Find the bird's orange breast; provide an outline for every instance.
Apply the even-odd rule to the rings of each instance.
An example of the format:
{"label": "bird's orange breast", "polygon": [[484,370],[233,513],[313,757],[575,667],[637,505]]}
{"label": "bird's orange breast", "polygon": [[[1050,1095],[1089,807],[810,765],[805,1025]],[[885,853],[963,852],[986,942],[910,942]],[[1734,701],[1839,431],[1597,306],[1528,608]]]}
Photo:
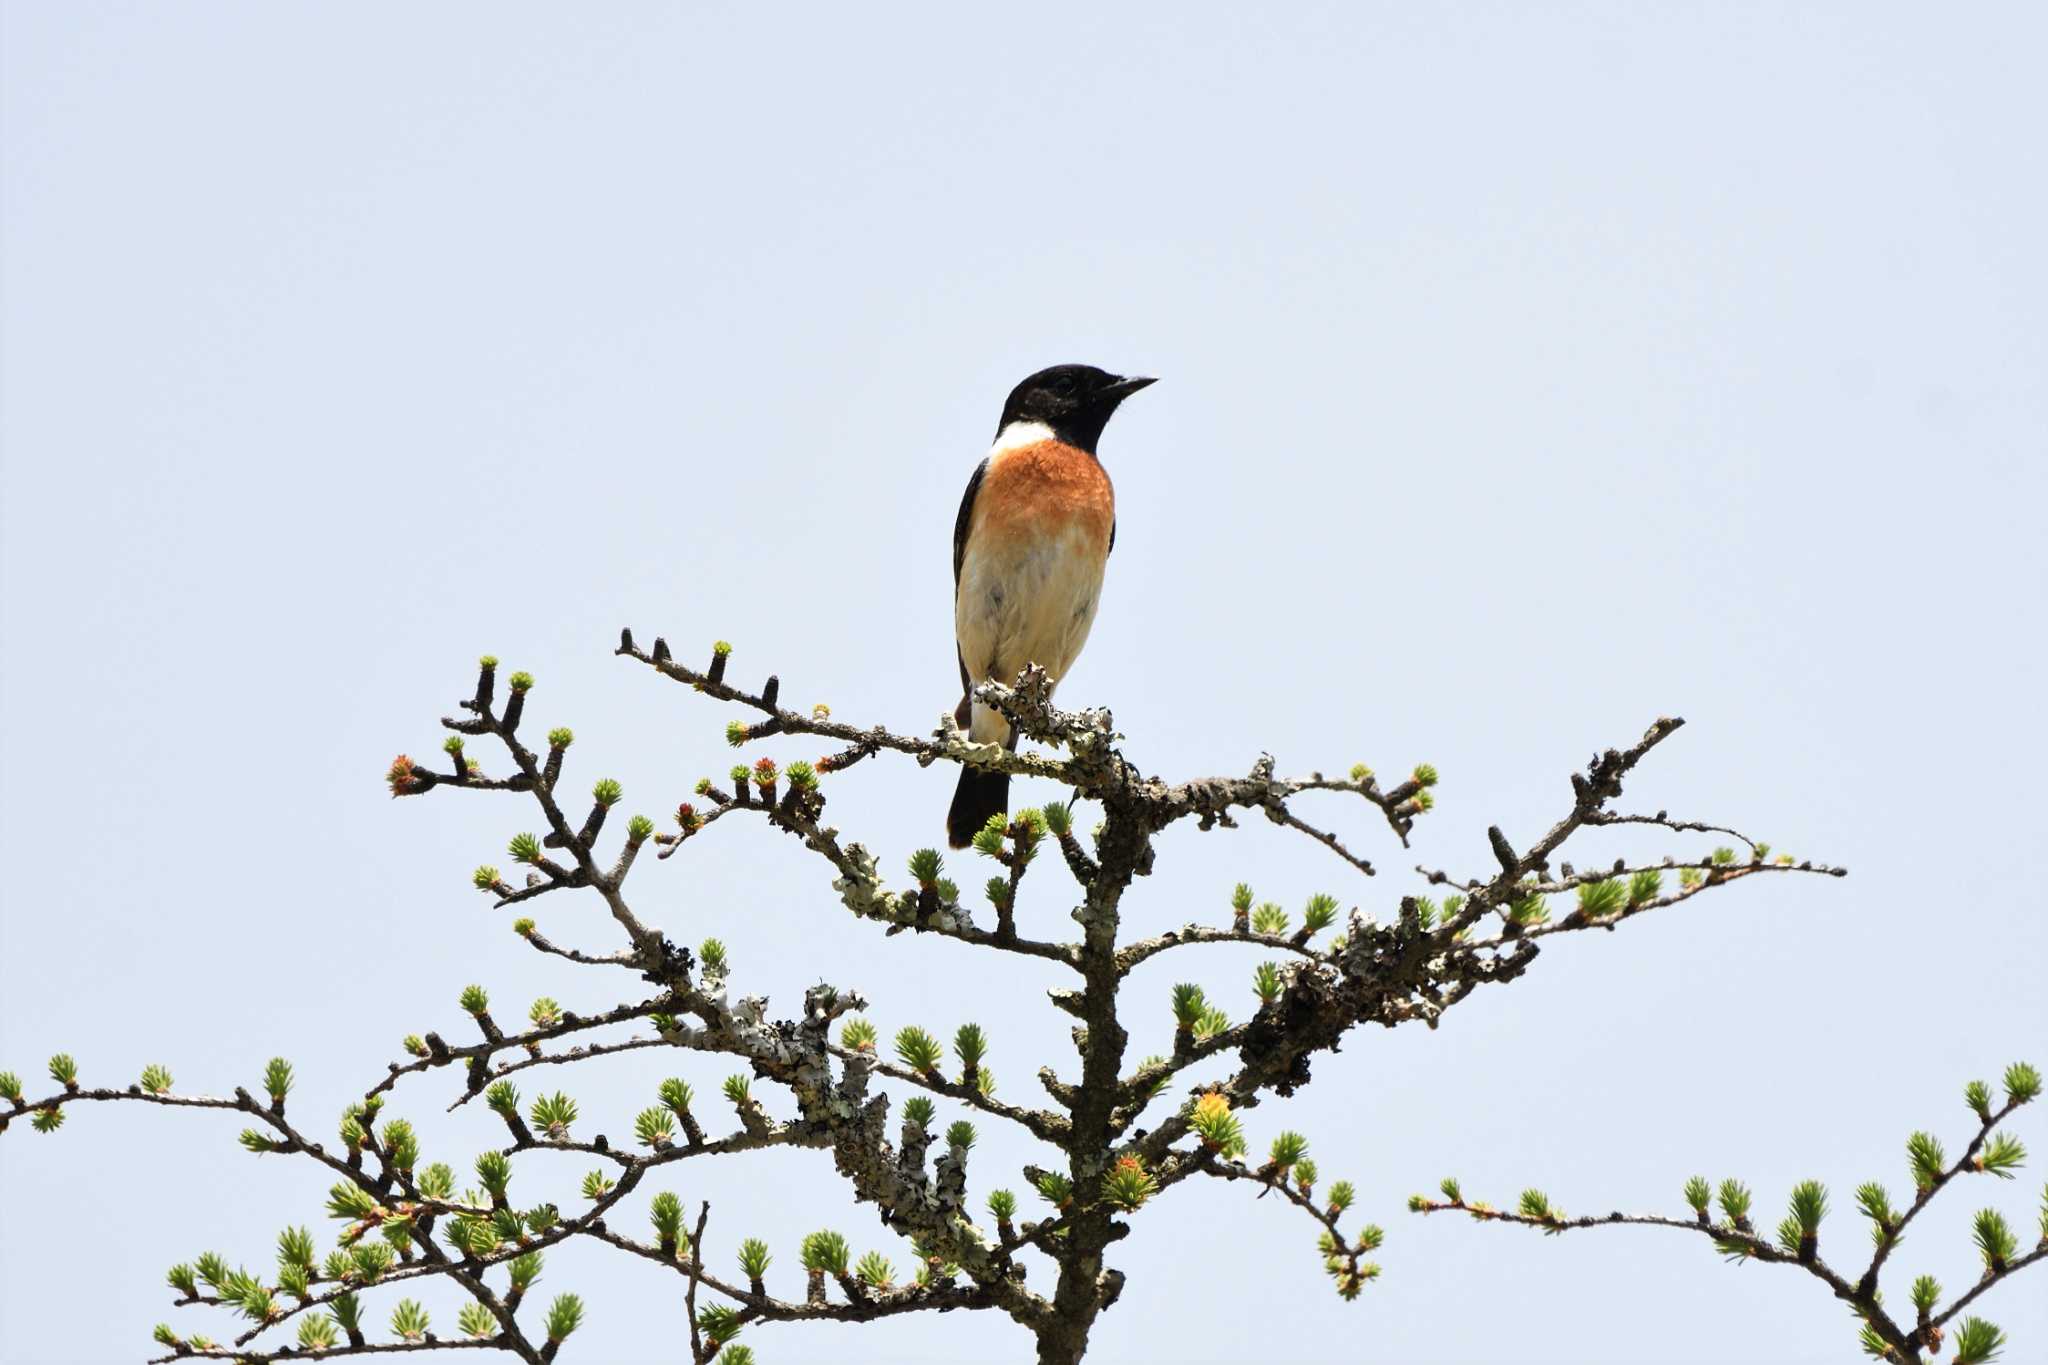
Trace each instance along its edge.
{"label": "bird's orange breast", "polygon": [[989,547],[1078,530],[1084,543],[1098,555],[1107,557],[1115,514],[1113,484],[1097,459],[1087,452],[1057,440],[1045,440],[1000,451],[991,457],[975,499],[968,538]]}

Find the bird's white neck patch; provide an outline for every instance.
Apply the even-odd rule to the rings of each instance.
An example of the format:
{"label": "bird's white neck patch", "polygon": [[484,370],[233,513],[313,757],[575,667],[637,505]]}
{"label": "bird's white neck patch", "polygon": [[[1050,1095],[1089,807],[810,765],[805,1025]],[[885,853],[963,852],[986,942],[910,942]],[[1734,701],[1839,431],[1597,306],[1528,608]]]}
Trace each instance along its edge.
{"label": "bird's white neck patch", "polygon": [[989,452],[992,456],[1010,450],[1057,439],[1055,432],[1045,423],[1037,421],[1015,420],[1005,425],[998,434]]}

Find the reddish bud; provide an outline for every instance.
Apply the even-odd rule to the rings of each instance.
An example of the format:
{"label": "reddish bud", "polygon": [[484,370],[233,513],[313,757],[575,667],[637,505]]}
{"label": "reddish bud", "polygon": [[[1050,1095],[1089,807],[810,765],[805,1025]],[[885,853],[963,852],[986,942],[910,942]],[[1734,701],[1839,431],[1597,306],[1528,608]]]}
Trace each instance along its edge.
{"label": "reddish bud", "polygon": [[400,754],[392,762],[387,772],[386,781],[394,797],[406,794],[415,788],[418,784],[414,774],[414,763],[406,754]]}

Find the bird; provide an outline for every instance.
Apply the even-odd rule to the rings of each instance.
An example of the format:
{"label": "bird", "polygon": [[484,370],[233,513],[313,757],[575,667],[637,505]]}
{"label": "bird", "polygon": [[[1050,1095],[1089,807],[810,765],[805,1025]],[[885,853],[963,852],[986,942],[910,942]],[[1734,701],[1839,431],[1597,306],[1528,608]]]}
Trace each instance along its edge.
{"label": "bird", "polygon": [[[1017,736],[1005,717],[971,695],[982,681],[1012,682],[1028,663],[1042,667],[1055,686],[1074,664],[1090,632],[1116,530],[1114,490],[1096,447],[1111,416],[1127,398],[1156,381],[1150,377],[1119,376],[1089,365],[1063,364],[1037,371],[1015,386],[1002,408],[993,445],[971,475],[957,513],[953,545],[956,651],[962,690],[955,721],[974,741],[1016,747]],[[946,823],[951,847],[965,848],[990,819],[1008,811],[1009,774],[963,765]]]}

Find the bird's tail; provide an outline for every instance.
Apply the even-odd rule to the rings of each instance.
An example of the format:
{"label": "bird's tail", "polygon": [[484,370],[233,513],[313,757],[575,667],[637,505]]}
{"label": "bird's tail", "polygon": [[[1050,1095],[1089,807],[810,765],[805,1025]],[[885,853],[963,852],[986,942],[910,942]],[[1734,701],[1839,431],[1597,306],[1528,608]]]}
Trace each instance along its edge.
{"label": "bird's tail", "polygon": [[955,849],[966,847],[992,816],[1007,813],[1010,774],[963,766],[947,820],[949,843]]}

